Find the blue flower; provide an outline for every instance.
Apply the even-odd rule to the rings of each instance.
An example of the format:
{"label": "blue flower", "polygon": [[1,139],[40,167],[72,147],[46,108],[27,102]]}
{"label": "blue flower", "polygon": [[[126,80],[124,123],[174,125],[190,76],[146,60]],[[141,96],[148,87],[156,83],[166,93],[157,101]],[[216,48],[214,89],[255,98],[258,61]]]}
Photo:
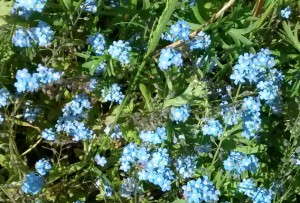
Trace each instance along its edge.
{"label": "blue flower", "polygon": [[158,65],[161,70],[165,70],[169,68],[172,64],[173,65],[177,67],[182,66],[183,64],[182,56],[180,52],[172,48],[165,48],[167,49],[162,49],[159,59],[159,61]]}
{"label": "blue flower", "polygon": [[106,43],[104,37],[104,36],[97,32],[93,35],[89,35],[87,39],[87,43],[89,43],[92,47],[96,54],[97,55],[102,55],[104,54],[105,44]]}
{"label": "blue flower", "polygon": [[37,46],[44,47],[49,46],[54,37],[54,33],[50,26],[46,23],[42,21],[41,20],[38,24],[38,26],[36,27],[31,28],[30,31],[32,39],[39,45]]}
{"label": "blue flower", "polygon": [[139,180],[143,180],[148,181],[156,185],[160,186],[162,191],[167,191],[171,189],[171,184],[174,178],[174,174],[169,167],[170,163],[169,162],[170,159],[166,149],[162,148],[158,148],[158,149],[152,152],[147,149],[143,147],[138,148],[136,144],[130,143],[123,149],[122,155],[120,159],[121,163],[120,169],[126,172],[130,170],[132,166],[143,166],[141,170],[137,172]]}
{"label": "blue flower", "polygon": [[190,115],[189,111],[189,107],[188,105],[184,105],[180,107],[172,107],[171,110],[171,119],[174,121],[178,123],[181,122],[185,122],[188,118]]}
{"label": "blue flower", "polygon": [[175,165],[176,169],[180,175],[181,175],[183,179],[189,178],[193,176],[196,168],[197,162],[196,157],[194,156],[180,156],[175,163]]}
{"label": "blue flower", "polygon": [[273,199],[274,195],[274,192],[270,189],[268,190],[264,188],[259,187],[254,193],[254,195],[253,193],[251,200],[252,198],[253,203],[271,203]]}
{"label": "blue flower", "polygon": [[1,88],[0,91],[0,108],[3,107],[7,106],[9,104],[9,100],[8,102],[10,94],[8,90],[5,88]]}
{"label": "blue flower", "polygon": [[256,186],[253,180],[251,179],[243,179],[243,181],[238,184],[238,191],[241,193],[243,193],[249,197],[252,197],[256,190]]}
{"label": "blue flower", "polygon": [[250,155],[249,157],[245,154],[241,152],[236,152],[232,151],[230,154],[230,156],[223,162],[225,170],[232,172],[233,174],[237,174],[240,175],[245,171],[249,171],[253,173],[255,173],[258,169],[258,160],[254,155]]}
{"label": "blue flower", "polygon": [[204,135],[211,135],[217,137],[221,138],[219,137],[221,136],[223,132],[223,128],[218,120],[213,119],[209,119],[206,125],[205,123],[202,127],[203,136]]}
{"label": "blue flower", "polygon": [[205,50],[210,46],[211,42],[210,35],[205,34],[203,31],[200,31],[194,38],[190,43],[190,49],[193,50],[197,49],[204,50]]}
{"label": "blue flower", "polygon": [[252,179],[243,179],[243,181],[242,182],[238,184],[238,188],[239,192],[243,193],[251,199],[253,203],[271,203],[274,197],[274,193],[275,194],[271,189],[268,190],[262,187],[256,188],[256,186]]}
{"label": "blue flower", "polygon": [[4,120],[4,118],[0,113],[0,124],[2,124]]}
{"label": "blue flower", "polygon": [[52,128],[49,128],[45,129],[42,133],[42,138],[43,138],[48,141],[54,141],[56,140],[56,136],[54,130]]}
{"label": "blue flower", "polygon": [[43,85],[50,85],[55,83],[59,81],[62,77],[64,73],[62,72],[56,71],[52,68],[49,68],[40,64],[38,64],[37,72],[33,74],[33,78],[34,76],[37,80],[40,86]]}
{"label": "blue flower", "polygon": [[148,143],[159,144],[163,142],[163,141],[167,139],[167,135],[166,128],[164,127],[160,127],[162,128],[157,128],[156,132],[152,131],[141,131],[139,135],[143,142]]}
{"label": "blue flower", "polygon": [[73,141],[86,140],[91,139],[93,135],[93,131],[87,128],[83,122],[80,122],[80,120],[87,118],[88,110],[91,109],[91,104],[88,99],[89,98],[85,95],[81,94],[80,95],[76,95],[72,101],[66,104],[64,108],[62,109],[63,113],[63,116],[59,118],[56,125],[55,124],[56,130],[57,132],[61,132],[63,131],[67,133],[71,136]]}
{"label": "blue flower", "polygon": [[189,202],[195,202],[195,203],[204,201],[207,202],[211,202],[218,201],[219,199],[220,191],[216,189],[212,182],[208,180],[208,178],[207,176],[203,176],[203,178],[198,178],[196,181],[194,180],[189,181],[187,184],[182,187],[184,196],[188,201]]}
{"label": "blue flower", "polygon": [[238,110],[233,106],[229,106],[228,102],[227,101],[223,101],[221,104],[221,114],[223,118],[224,123],[230,126],[231,125],[238,124],[238,122],[241,117],[241,112]]}
{"label": "blue flower", "polygon": [[85,1],[81,7],[82,8],[86,11],[89,12],[96,13],[97,11],[98,0],[85,0]]}
{"label": "blue flower", "polygon": [[119,124],[117,124],[113,127],[115,128],[110,132],[111,128],[110,126],[106,126],[106,129],[105,127],[104,131],[108,136],[109,132],[111,133],[110,136],[112,139],[119,139],[123,137],[123,132],[122,134],[121,128]]}
{"label": "blue flower", "polygon": [[122,40],[118,40],[120,41],[114,41],[112,45],[111,44],[108,50],[108,53],[114,58],[118,59],[121,63],[122,64],[129,64],[130,62],[130,55],[131,47],[129,46],[129,42],[126,42]]}
{"label": "blue flower", "polygon": [[28,1],[24,0],[16,0],[13,5],[13,7],[11,13],[16,14],[17,14],[22,17],[26,19],[28,19],[34,11],[38,12],[42,12],[43,11],[45,6],[47,2],[47,0],[32,0]]}
{"label": "blue flower", "polygon": [[287,7],[282,10],[281,11],[281,16],[286,19],[289,19],[291,14],[292,14],[291,7],[289,6]]}
{"label": "blue flower", "polygon": [[87,85],[87,90],[90,92],[92,92],[97,88],[98,82],[95,78],[91,78]]}
{"label": "blue flower", "polygon": [[38,193],[41,190],[45,183],[42,177],[34,174],[36,173],[31,172],[25,176],[25,179],[21,187],[22,191],[25,193],[34,195]]}
{"label": "blue flower", "polygon": [[242,106],[243,108],[242,119],[243,123],[242,125],[244,132],[243,130],[242,136],[247,137],[245,138],[249,139],[253,137],[256,137],[257,132],[260,130],[261,122],[260,115],[260,111],[261,105],[258,99],[256,102],[255,99],[252,97],[247,97],[249,98],[245,98],[244,97]]}
{"label": "blue flower", "polygon": [[34,122],[36,118],[40,112],[41,109],[39,108],[32,108],[27,102],[26,105],[27,106],[24,113],[24,119],[28,121],[30,123]]}
{"label": "blue flower", "polygon": [[102,157],[98,154],[97,154],[94,159],[95,159],[95,161],[97,164],[98,165],[103,167],[107,162],[106,158],[104,157]]}
{"label": "blue flower", "polygon": [[74,117],[75,119],[79,119],[86,118],[88,113],[88,110],[92,108],[92,107],[87,95],[81,94],[79,94],[74,97],[71,102],[67,103],[62,110],[64,118],[65,117]]}
{"label": "blue flower", "polygon": [[27,91],[31,92],[35,91],[43,85],[50,85],[53,83],[58,81],[61,77],[63,73],[54,71],[54,69],[45,67],[40,64],[39,63],[37,71],[39,71],[38,72],[31,75],[26,68],[22,69],[23,70],[18,70],[16,76],[17,82],[14,83],[14,85],[17,89],[17,92],[20,93]]}
{"label": "blue flower", "polygon": [[119,85],[115,83],[111,85],[108,89],[109,90],[103,89],[101,91],[104,102],[110,101],[113,102],[119,102],[117,103],[121,104],[125,96],[124,95],[121,91],[121,89]]}
{"label": "blue flower", "polygon": [[12,38],[12,42],[14,45],[15,46],[23,48],[26,47],[31,47],[33,43],[33,40],[30,35],[30,31],[28,31],[24,29],[20,28],[21,29],[17,29],[14,33]]}
{"label": "blue flower", "polygon": [[179,20],[177,23],[171,26],[170,33],[166,33],[162,35],[162,38],[169,41],[174,41],[172,42],[179,40],[183,40],[185,41],[189,39],[190,30],[190,26],[188,25],[186,21],[182,20]]}
{"label": "blue flower", "polygon": [[47,160],[43,158],[44,159],[40,159],[37,163],[36,161],[35,167],[36,171],[42,176],[44,176],[50,171],[52,167],[51,163]]}

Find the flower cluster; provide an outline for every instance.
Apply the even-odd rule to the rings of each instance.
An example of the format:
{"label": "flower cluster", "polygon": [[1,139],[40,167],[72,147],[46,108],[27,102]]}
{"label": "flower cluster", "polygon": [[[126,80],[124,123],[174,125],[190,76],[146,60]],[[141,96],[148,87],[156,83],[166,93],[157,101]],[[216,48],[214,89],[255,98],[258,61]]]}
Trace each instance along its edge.
{"label": "flower cluster", "polygon": [[238,124],[238,122],[241,117],[241,111],[237,110],[234,106],[229,106],[228,102],[226,101],[224,101],[220,104],[221,108],[221,114],[223,118],[224,123],[230,126]]}
{"label": "flower cluster", "polygon": [[35,167],[36,171],[42,176],[44,176],[50,171],[52,167],[51,163],[47,160],[43,158],[36,162]]}
{"label": "flower cluster", "polygon": [[187,23],[187,22],[183,20],[179,20],[176,24],[172,25],[171,26],[170,33],[165,33],[162,35],[162,39],[163,39],[174,42],[178,40],[185,40],[183,41],[189,40],[190,28],[190,27]]}
{"label": "flower cluster", "polygon": [[98,163],[96,164],[103,167],[107,162],[106,158],[104,157],[102,157],[98,154],[96,154],[95,158],[94,158],[96,163]]}
{"label": "flower cluster", "polygon": [[162,49],[159,59],[159,61],[158,65],[161,70],[166,70],[172,65],[176,66],[177,67],[182,66],[183,64],[182,54],[178,51],[172,48],[165,48],[167,49]]}
{"label": "flower cluster", "polygon": [[92,92],[97,88],[98,82],[95,78],[91,78],[89,82],[87,83],[86,87],[89,92]]}
{"label": "flower cluster", "polygon": [[29,105],[30,104],[26,104],[27,106],[24,113],[24,119],[28,121],[30,123],[34,122],[39,113],[40,113],[41,109],[37,107],[38,108],[34,108]]}
{"label": "flower cluster", "polygon": [[182,187],[184,197],[189,201],[187,202],[192,202],[199,203],[204,201],[205,202],[212,202],[217,201],[219,200],[218,196],[220,195],[220,191],[215,188],[214,184],[210,181],[209,181],[207,176],[203,176],[203,178],[198,178],[196,181],[194,180],[189,181],[187,184]]}
{"label": "flower cluster", "polygon": [[47,0],[32,0],[28,1],[20,0],[16,0],[13,5],[13,7],[11,11],[11,13],[19,15],[19,16],[24,18],[27,19],[31,16],[33,12],[41,12],[43,11],[45,6],[47,2]]}
{"label": "flower cluster", "polygon": [[121,104],[125,96],[124,95],[121,91],[121,89],[119,85],[115,83],[113,84],[106,90],[107,89],[102,89],[101,92],[102,96],[104,100],[104,102],[109,102],[107,101],[116,102],[120,104]]}
{"label": "flower cluster", "polygon": [[184,179],[192,177],[194,174],[194,170],[196,169],[197,161],[195,156],[182,156],[178,158],[174,165],[175,165],[176,169],[178,172],[182,177]]}
{"label": "flower cluster", "polygon": [[158,148],[156,151],[151,152],[144,147],[137,147],[137,144],[130,143],[123,149],[122,156],[120,159],[121,163],[120,169],[126,172],[134,165],[141,165],[142,169],[138,172],[138,176],[139,180],[143,180],[148,181],[154,184],[159,186],[164,191],[168,191],[171,187],[171,183],[174,178],[173,173],[169,167],[169,155],[166,149],[162,148]]}
{"label": "flower cluster", "polygon": [[36,175],[33,171],[25,176],[25,179],[21,187],[22,191],[27,194],[31,194],[34,195],[38,193],[42,188],[45,184],[43,178],[38,175]]}
{"label": "flower cluster", "polygon": [[282,10],[281,11],[281,16],[286,19],[289,19],[291,14],[292,14],[291,7],[289,6],[287,7]]}
{"label": "flower cluster", "polygon": [[245,154],[241,152],[236,152],[232,151],[230,154],[230,156],[223,162],[225,170],[229,171],[235,174],[240,174],[245,171],[249,171],[253,173],[255,173],[258,169],[258,159],[253,155],[248,156]]}
{"label": "flower cluster", "polygon": [[33,43],[33,40],[30,35],[31,35],[30,31],[22,28],[17,29],[14,33],[14,34],[12,38],[12,42],[15,46],[23,48],[26,47],[31,47]]}
{"label": "flower cluster", "polygon": [[96,13],[97,11],[98,0],[85,0],[85,1],[81,7],[82,8],[86,11],[89,12]]}
{"label": "flower cluster", "polygon": [[113,139],[119,139],[123,137],[123,132],[122,134],[121,128],[119,124],[116,124],[114,127],[114,128],[111,132],[110,131],[111,129],[111,127],[110,126],[106,126],[106,129],[105,127],[104,131],[108,136],[109,132],[110,132],[110,137]]}
{"label": "flower cluster", "polygon": [[180,107],[172,107],[171,110],[171,120],[175,121],[177,123],[181,122],[185,122],[188,118],[190,115],[189,111],[189,107],[188,105],[184,105]]}
{"label": "flower cluster", "polygon": [[126,178],[123,182],[121,186],[121,196],[126,198],[130,198],[132,196],[136,193],[141,193],[142,191],[141,187],[137,185],[139,184],[137,183],[136,179],[132,178]]}
{"label": "flower cluster", "polygon": [[129,42],[128,42],[121,40],[117,40],[119,41],[114,41],[112,45],[111,44],[108,50],[108,53],[114,58],[118,59],[121,63],[122,64],[129,64],[130,62],[130,55],[131,47],[129,46]]}
{"label": "flower cluster", "polygon": [[134,163],[135,164],[136,162],[141,163],[146,163],[150,156],[149,153],[147,149],[143,147],[138,148],[136,144],[132,143],[129,143],[128,145],[123,148],[123,150],[122,155],[120,159],[121,163],[120,169],[126,172],[128,172]]}
{"label": "flower cluster", "polygon": [[16,88],[18,93],[21,93],[27,91],[32,92],[45,85],[50,85],[60,80],[63,74],[63,73],[55,71],[53,68],[49,68],[45,67],[40,64],[39,63],[36,73],[30,74],[26,68],[22,69],[23,70],[18,70],[16,76],[17,82],[13,83]]}
{"label": "flower cluster", "polygon": [[146,180],[156,185],[160,186],[161,190],[164,191],[169,191],[171,188],[171,184],[174,178],[174,174],[170,168],[169,167],[169,154],[167,153],[167,149],[161,148],[157,148],[159,149],[151,153],[151,157],[145,162],[141,164],[145,164],[145,166],[142,170],[138,172],[139,179],[142,180]]}
{"label": "flower cluster", "polygon": [[42,133],[42,138],[48,141],[54,141],[56,140],[56,136],[54,130],[51,128],[46,128]]}
{"label": "flower cluster", "polygon": [[97,32],[93,35],[89,35],[87,39],[87,43],[89,43],[92,47],[94,51],[96,54],[97,55],[102,55],[104,54],[105,44],[106,43],[103,35]]}
{"label": "flower cluster", "polygon": [[190,49],[193,50],[197,49],[204,50],[205,50],[210,46],[211,42],[210,35],[205,34],[203,31],[200,31],[197,35],[190,43]]}
{"label": "flower cluster", "polygon": [[253,138],[251,137],[256,137],[257,132],[259,131],[261,126],[260,109],[261,105],[258,99],[256,102],[255,99],[252,97],[247,97],[249,98],[245,98],[244,97],[242,106],[243,108],[242,119],[243,123],[242,125],[244,132],[243,130],[242,136],[243,136],[248,139]]}
{"label": "flower cluster", "polygon": [[55,125],[57,133],[58,132],[63,132],[61,131],[67,132],[70,136],[74,137],[72,139],[75,141],[91,139],[93,134],[93,131],[85,127],[85,125],[82,121],[81,123],[80,120],[86,118],[88,113],[88,111],[91,107],[91,103],[89,101],[87,96],[82,94],[78,95],[76,95],[74,99],[70,102],[66,104],[64,108],[62,109],[63,113],[63,116],[59,118],[56,125]]}
{"label": "flower cluster", "polygon": [[34,27],[30,29],[31,36],[34,42],[35,41],[38,45],[38,46],[43,47],[49,46],[54,37],[54,33],[51,29],[51,28],[47,23],[40,21],[37,27]]}
{"label": "flower cluster", "polygon": [[250,84],[254,83],[259,91],[259,98],[266,101],[275,111],[278,105],[279,89],[284,76],[283,76],[281,72],[274,68],[275,64],[275,59],[269,55],[272,53],[267,49],[262,49],[258,54],[247,53],[239,56],[238,63],[234,67],[234,71],[230,77],[234,82],[236,84],[242,84],[249,80]]}
{"label": "flower cluster", "polygon": [[12,38],[12,42],[15,46],[23,48],[24,47],[31,47],[34,42],[36,42],[38,46],[43,47],[49,46],[52,41],[54,38],[54,33],[50,26],[46,23],[42,21],[40,21],[37,27],[33,27],[27,30],[23,28],[20,28],[16,30]]}
{"label": "flower cluster", "polygon": [[9,104],[9,100],[8,102],[10,94],[8,90],[5,88],[1,88],[0,91],[0,108],[3,107],[7,106]]}
{"label": "flower cluster", "polygon": [[167,139],[167,135],[166,128],[164,127],[158,127],[155,132],[153,131],[141,131],[139,135],[139,136],[142,140],[144,143],[148,143],[159,144],[163,142],[163,141]]}
{"label": "flower cluster", "polygon": [[207,124],[204,124],[202,127],[203,136],[204,135],[211,135],[216,137],[220,137],[221,136],[223,132],[223,128],[219,121],[214,119],[211,119],[207,121]]}
{"label": "flower cluster", "polygon": [[243,179],[243,181],[242,182],[238,184],[238,188],[239,192],[240,192],[251,198],[252,202],[255,203],[271,203],[273,199],[275,193],[270,189],[266,189],[261,187],[257,188],[253,180],[251,179]]}

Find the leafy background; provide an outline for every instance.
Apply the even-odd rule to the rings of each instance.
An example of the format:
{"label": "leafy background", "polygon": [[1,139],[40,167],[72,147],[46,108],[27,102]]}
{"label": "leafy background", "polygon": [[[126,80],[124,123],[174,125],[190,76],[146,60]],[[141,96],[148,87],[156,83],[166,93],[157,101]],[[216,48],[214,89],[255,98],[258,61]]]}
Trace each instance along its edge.
{"label": "leafy background", "polygon": [[[8,88],[11,93],[15,92],[14,86],[16,70],[26,67],[33,71],[39,62],[64,72],[65,76],[61,84],[44,89],[40,92],[26,95],[14,100],[12,105],[4,111],[9,117],[5,125],[0,125],[0,166],[1,199],[5,202],[33,202],[37,197],[27,196],[20,192],[20,182],[28,171],[33,170],[35,162],[44,156],[50,158],[54,166],[47,178],[45,187],[39,197],[44,202],[72,202],[79,199],[88,202],[128,202],[117,193],[124,175],[120,173],[118,161],[123,147],[130,141],[139,142],[138,132],[144,129],[152,129],[156,126],[166,124],[169,138],[166,146],[171,149],[174,157],[195,146],[211,142],[218,145],[218,141],[202,137],[200,130],[204,117],[218,114],[220,99],[217,94],[216,90],[232,83],[228,78],[239,55],[245,52],[256,52],[261,48],[268,47],[276,59],[276,67],[284,72],[285,77],[282,89],[282,114],[272,116],[269,109],[264,109],[261,139],[257,142],[250,142],[241,136],[241,125],[237,126],[229,139],[224,141],[220,153],[221,160],[230,151],[234,149],[256,155],[262,163],[255,179],[265,186],[270,186],[275,179],[286,189],[275,197],[274,202],[298,202],[300,198],[300,185],[299,168],[291,166],[289,159],[299,145],[300,127],[299,115],[300,71],[299,13],[300,2],[275,0],[261,1],[228,1],[220,0],[196,1],[194,7],[183,1],[171,0],[167,1],[135,0],[122,1],[118,8],[111,7],[108,1],[99,0],[96,14],[81,12],[79,5],[84,1],[62,0],[48,0],[46,9],[41,13],[35,13],[29,22],[9,14],[13,2],[0,0],[0,85]],[[93,76],[96,66],[103,61],[107,61],[108,69],[99,79],[99,88],[115,82],[121,84],[123,92],[127,94],[124,101],[121,105],[102,103],[100,90],[89,94],[94,107],[89,115],[89,123],[96,135],[93,140],[85,143],[66,140],[56,143],[47,143],[40,138],[43,129],[54,125],[63,107],[77,93],[86,92],[84,85]],[[175,69],[168,72],[158,70],[157,63],[160,50],[169,44],[160,39],[161,34],[179,19],[187,20],[193,31],[203,30],[211,35],[213,45],[205,53],[189,53],[183,45],[180,49],[185,53],[185,65],[179,72]],[[211,165],[211,161],[216,149],[202,158],[196,172],[196,178],[208,173],[222,195],[219,201],[244,202],[244,198],[236,192],[236,180],[223,170],[221,161]],[[133,41],[130,66],[122,66],[108,55],[94,56],[86,42],[86,37],[97,30],[106,36],[107,44],[120,39]],[[15,30],[20,26],[28,28],[36,25],[39,19],[47,22],[55,31],[55,39],[49,47],[45,48],[36,47],[24,49],[14,47],[10,41]],[[180,189],[183,181],[174,182],[171,192],[163,193],[152,185],[145,183],[143,195],[129,201],[156,202],[183,202]],[[193,117],[184,124],[178,125],[169,120],[169,107],[190,104]],[[22,118],[23,106],[28,99],[41,108],[42,112],[34,123],[30,124]],[[103,131],[106,125],[120,123],[125,139],[117,142],[110,139]],[[105,199],[103,192],[95,187],[95,181],[99,176],[109,181],[115,192],[113,198]],[[200,54],[210,57],[217,65],[211,72],[209,62],[199,69],[192,63]],[[108,164],[101,169],[93,163],[92,158],[98,152],[108,157]],[[292,20],[286,21],[280,18],[280,10],[289,4],[293,9]],[[172,139],[182,133],[189,137],[185,145],[172,145]],[[244,86],[241,91],[246,94],[239,96],[238,102],[252,90]],[[223,11],[224,5],[231,5]],[[238,91],[233,89],[233,95]]]}

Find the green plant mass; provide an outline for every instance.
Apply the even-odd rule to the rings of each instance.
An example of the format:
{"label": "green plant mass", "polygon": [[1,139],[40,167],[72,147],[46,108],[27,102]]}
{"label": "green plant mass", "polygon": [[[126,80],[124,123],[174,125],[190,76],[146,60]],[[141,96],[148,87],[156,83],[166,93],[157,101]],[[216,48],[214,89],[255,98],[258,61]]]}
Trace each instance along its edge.
{"label": "green plant mass", "polygon": [[0,0],[0,202],[25,203],[92,203],[96,202],[129,203],[300,203],[300,45],[299,37],[300,2],[295,0],[82,0]]}

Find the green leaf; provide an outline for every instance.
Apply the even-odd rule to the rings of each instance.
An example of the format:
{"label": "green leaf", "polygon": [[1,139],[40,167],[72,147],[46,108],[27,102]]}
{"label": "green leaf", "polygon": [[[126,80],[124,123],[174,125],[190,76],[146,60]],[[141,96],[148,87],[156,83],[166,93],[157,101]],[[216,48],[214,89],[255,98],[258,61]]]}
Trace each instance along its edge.
{"label": "green leaf", "polygon": [[61,167],[57,169],[51,171],[49,175],[49,179],[48,183],[52,183],[57,180],[64,176],[69,175],[78,171],[82,169],[85,165],[86,164],[82,162],[78,162],[70,165],[66,167]]}
{"label": "green leaf", "polygon": [[178,199],[174,201],[172,202],[174,203],[188,203],[188,201],[183,199]]}
{"label": "green leaf", "polygon": [[71,9],[73,2],[73,0],[63,0],[64,5],[69,11]]}
{"label": "green leaf", "polygon": [[286,21],[284,21],[282,22],[283,28],[285,30],[280,30],[280,33],[279,33],[283,39],[284,39],[289,43],[296,49],[300,52],[300,43],[298,39],[298,32],[300,28],[300,26],[299,22],[296,23],[294,31],[291,30],[291,25],[289,22],[287,25]]}
{"label": "green leaf", "polygon": [[149,0],[143,0],[143,10],[149,9],[151,6],[151,4]]}
{"label": "green leaf", "polygon": [[154,110],[153,109],[151,102],[151,96],[147,88],[144,84],[140,83],[142,84],[139,84],[139,87],[142,94],[146,103],[146,105],[149,110],[150,111]]}
{"label": "green leaf", "polygon": [[105,60],[107,56],[105,55],[103,56],[99,56],[97,60],[90,61],[83,64],[82,67],[89,69],[91,75],[93,75],[95,71],[99,64]]}
{"label": "green leaf", "polygon": [[74,54],[82,58],[88,59],[90,56],[91,55],[87,55],[82,53],[76,53]]}
{"label": "green leaf", "polygon": [[171,0],[169,1],[168,1],[164,10],[162,14],[159,19],[156,29],[151,31],[150,38],[148,44],[148,50],[146,54],[146,56],[150,55],[155,49],[158,43],[165,28],[172,14],[176,7],[178,0]]}
{"label": "green leaf", "polygon": [[185,91],[180,95],[176,97],[169,99],[167,99],[164,103],[164,108],[168,107],[169,106],[181,106],[188,103],[196,103],[203,102],[203,99],[205,95],[205,84],[194,77],[193,77],[189,85]]}
{"label": "green leaf", "polygon": [[4,1],[0,1],[0,26],[7,24],[6,19],[5,21],[5,16],[9,15],[9,13],[10,13],[13,1],[7,1],[9,2]]}
{"label": "green leaf", "polygon": [[204,24],[205,22],[205,21],[201,16],[199,11],[198,6],[194,6],[193,8],[192,6],[192,10],[195,16],[199,23]]}
{"label": "green leaf", "polygon": [[240,42],[241,42],[247,46],[251,46],[253,43],[247,38],[243,36],[243,33],[247,33],[248,30],[244,29],[232,29],[234,28],[230,29],[227,33],[228,34],[232,37],[235,42],[236,45],[239,46],[240,46]]}

